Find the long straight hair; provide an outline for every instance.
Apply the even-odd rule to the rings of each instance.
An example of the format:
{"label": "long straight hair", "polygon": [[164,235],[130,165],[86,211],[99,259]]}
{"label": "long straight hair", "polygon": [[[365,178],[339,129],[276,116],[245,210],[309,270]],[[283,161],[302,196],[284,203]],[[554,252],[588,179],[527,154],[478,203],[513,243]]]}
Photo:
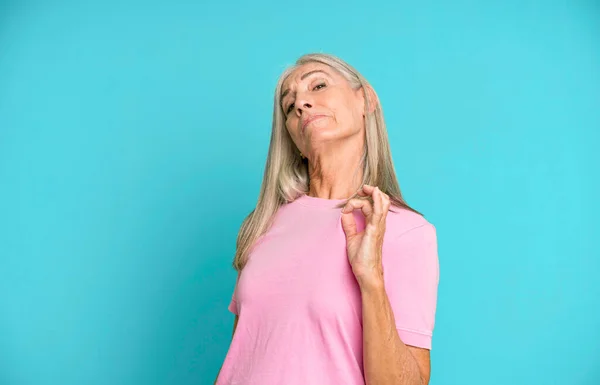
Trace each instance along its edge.
{"label": "long straight hair", "polygon": [[[280,97],[283,83],[296,68],[307,63],[315,62],[327,65],[342,75],[355,90],[362,87],[366,103],[365,110],[369,110],[371,103],[376,103],[374,112],[369,114],[365,113],[365,145],[360,163],[357,166],[356,172],[362,167],[363,174],[360,188],[364,184],[376,186],[390,197],[391,206],[406,209],[423,215],[407,205],[402,196],[395,172],[381,105],[375,100],[370,100],[366,88],[371,86],[357,70],[336,56],[323,53],[312,53],[301,56],[294,65],[286,69],[280,76],[275,89],[271,138],[261,187],[257,205],[242,222],[236,241],[236,250],[232,265],[239,273],[243,269],[254,246],[269,229],[273,218],[280,206],[290,202],[309,191],[309,175],[307,162],[302,160],[294,143],[285,125],[285,116],[281,106]],[[355,193],[350,199],[356,198],[373,200],[369,197],[365,198]],[[346,200],[334,208],[341,208],[346,204]]]}

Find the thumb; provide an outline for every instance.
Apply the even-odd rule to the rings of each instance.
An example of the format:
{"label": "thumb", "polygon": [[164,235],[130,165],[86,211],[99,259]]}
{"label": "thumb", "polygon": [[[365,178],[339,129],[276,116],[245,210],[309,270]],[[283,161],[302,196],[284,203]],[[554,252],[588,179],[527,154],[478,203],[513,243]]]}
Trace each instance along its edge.
{"label": "thumb", "polygon": [[350,212],[342,212],[341,220],[342,226],[343,229],[347,239],[351,238],[353,236],[357,233],[357,228],[355,219],[353,214],[353,210],[352,208]]}

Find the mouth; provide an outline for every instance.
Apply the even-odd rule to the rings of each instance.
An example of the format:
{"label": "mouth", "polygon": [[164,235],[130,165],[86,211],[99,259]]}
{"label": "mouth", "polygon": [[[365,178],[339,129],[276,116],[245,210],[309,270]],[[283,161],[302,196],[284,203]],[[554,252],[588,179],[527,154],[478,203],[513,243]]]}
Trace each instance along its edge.
{"label": "mouth", "polygon": [[322,118],[327,117],[324,115],[314,115],[305,120],[302,124],[301,131],[304,132],[307,125],[316,120]]}

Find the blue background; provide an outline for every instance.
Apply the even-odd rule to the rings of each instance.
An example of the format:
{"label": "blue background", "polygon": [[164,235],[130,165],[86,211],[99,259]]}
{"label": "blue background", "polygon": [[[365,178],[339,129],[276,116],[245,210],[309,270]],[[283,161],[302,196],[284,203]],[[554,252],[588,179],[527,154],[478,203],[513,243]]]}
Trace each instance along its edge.
{"label": "blue background", "polygon": [[273,92],[277,76],[301,54],[315,51],[336,54],[353,65],[373,84],[382,102],[400,184],[407,200],[437,226],[441,274],[432,356],[432,385],[600,384],[600,254],[592,238],[598,236],[600,90],[600,6],[597,2],[487,1],[281,2],[261,0],[257,2],[105,1],[1,2],[0,15],[0,385],[212,384],[229,346],[233,317],[227,310],[236,275],[230,265],[240,223],[256,203],[270,136]]}

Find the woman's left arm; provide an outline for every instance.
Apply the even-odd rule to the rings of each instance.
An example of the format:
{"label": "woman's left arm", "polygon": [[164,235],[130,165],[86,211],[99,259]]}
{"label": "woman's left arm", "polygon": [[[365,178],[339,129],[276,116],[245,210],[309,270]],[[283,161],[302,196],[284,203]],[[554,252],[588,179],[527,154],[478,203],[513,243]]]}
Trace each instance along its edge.
{"label": "woman's left arm", "polygon": [[[376,187],[364,185],[359,195],[372,197],[373,205],[367,200],[351,199],[342,211],[342,226],[346,236],[348,258],[354,274],[359,284],[362,297],[363,345],[363,362],[366,385],[427,385],[430,377],[430,361],[429,350],[405,345],[399,336],[389,298],[385,289],[382,260],[383,241],[386,225],[386,218],[390,203],[389,197]],[[354,209],[360,209],[366,218],[364,231],[359,233],[352,214]]]}
{"label": "woman's left arm", "polygon": [[427,385],[429,381],[430,365],[429,350],[405,345],[400,339],[396,326],[392,309],[384,287],[383,276],[379,277],[364,278],[359,282],[362,296],[363,346],[363,361],[366,385]]}

